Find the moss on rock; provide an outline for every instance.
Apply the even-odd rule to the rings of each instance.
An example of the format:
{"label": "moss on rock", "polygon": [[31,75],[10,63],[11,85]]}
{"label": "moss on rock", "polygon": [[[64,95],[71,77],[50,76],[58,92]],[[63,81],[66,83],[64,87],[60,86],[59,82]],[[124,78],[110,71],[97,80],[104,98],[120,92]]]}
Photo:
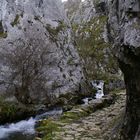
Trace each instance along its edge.
{"label": "moss on rock", "polygon": [[52,36],[56,37],[57,36],[59,32],[64,30],[66,26],[64,22],[63,21],[59,21],[59,25],[56,27],[51,27],[51,25],[49,24],[46,25],[46,29],[50,34]]}
{"label": "moss on rock", "polygon": [[7,36],[7,32],[5,32],[2,24],[2,21],[0,21],[0,38],[6,38]]}
{"label": "moss on rock", "polygon": [[20,16],[17,14],[13,22],[11,22],[12,27],[17,26],[15,25],[19,24],[19,20]]}
{"label": "moss on rock", "polygon": [[90,80],[97,79],[97,80],[101,80],[101,79],[105,81],[110,80],[110,78],[114,77],[115,78],[120,78],[118,75],[119,70],[117,61],[116,60],[112,54],[111,51],[111,46],[110,44],[105,42],[103,37],[105,26],[107,23],[108,18],[106,15],[100,14],[101,15],[97,15],[88,21],[89,22],[82,23],[79,25],[76,23],[72,23],[72,27],[74,32],[78,50],[81,57],[83,58],[86,72],[87,76]]}
{"label": "moss on rock", "polygon": [[41,133],[39,134],[43,133],[44,137],[43,136],[42,140],[54,140],[55,134],[55,132],[59,132],[61,130],[59,126],[61,125],[57,124],[58,123],[54,121],[54,120],[50,118],[46,120],[44,120],[40,123],[40,127],[37,128],[38,133]]}
{"label": "moss on rock", "polygon": [[4,33],[0,33],[0,38],[7,38],[7,32],[2,32]]}
{"label": "moss on rock", "polygon": [[31,107],[26,107],[18,103],[13,103],[5,101],[3,98],[0,98],[0,123],[3,123],[1,124],[5,123],[15,121],[21,120],[31,116],[31,115],[35,114],[35,110]]}
{"label": "moss on rock", "polygon": [[39,123],[39,127],[37,127],[38,137],[41,137],[41,140],[59,140],[59,139],[56,135],[56,133],[58,137],[58,133],[66,131],[62,129],[63,126],[71,124],[77,122],[81,120],[85,117],[89,115],[97,110],[102,108],[108,106],[113,103],[113,99],[114,101],[115,99],[114,95],[110,95],[110,96],[104,98],[97,102],[98,101],[92,101],[94,102],[90,104],[85,106],[78,105],[73,107],[71,110],[63,113],[62,116],[61,116],[56,119],[50,119],[44,120]]}

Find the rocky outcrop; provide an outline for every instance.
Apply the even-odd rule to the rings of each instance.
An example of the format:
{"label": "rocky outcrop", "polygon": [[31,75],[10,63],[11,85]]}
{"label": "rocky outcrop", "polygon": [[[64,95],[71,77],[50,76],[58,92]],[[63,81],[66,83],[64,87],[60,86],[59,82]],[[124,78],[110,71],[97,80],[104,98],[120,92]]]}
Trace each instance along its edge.
{"label": "rocky outcrop", "polygon": [[118,0],[114,0],[109,3],[110,11],[109,22],[110,26],[109,30],[109,34],[112,39],[112,43],[114,44],[114,48],[115,54],[118,59],[120,67],[124,74],[124,78],[126,86],[127,97],[126,104],[126,110],[125,117],[123,122],[122,131],[122,138],[120,139],[129,140],[133,140],[135,136],[136,135],[137,135],[139,131],[140,119],[140,108],[139,110],[140,97],[139,92],[140,94],[140,72],[139,74],[140,68],[140,64],[139,60],[140,56],[140,16],[139,18],[140,10],[140,2],[137,0],[128,0],[126,1],[122,0],[122,1]]}
{"label": "rocky outcrop", "polygon": [[87,86],[85,78],[83,74],[82,68],[78,54],[74,47],[74,43],[73,39],[71,35],[71,28],[68,20],[65,14],[63,6],[60,0],[11,0],[13,1],[5,0],[0,1],[0,88],[1,94],[5,94],[12,95],[16,96],[17,100],[25,104],[34,103],[36,104],[53,102],[55,98],[62,94],[71,94],[88,93],[86,88]]}

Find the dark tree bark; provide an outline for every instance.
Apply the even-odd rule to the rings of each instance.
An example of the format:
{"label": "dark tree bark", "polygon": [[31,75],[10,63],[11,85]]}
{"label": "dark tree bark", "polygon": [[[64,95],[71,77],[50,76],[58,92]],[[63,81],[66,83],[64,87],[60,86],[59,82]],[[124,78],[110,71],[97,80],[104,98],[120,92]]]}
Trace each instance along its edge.
{"label": "dark tree bark", "polygon": [[140,122],[140,65],[138,66],[131,66],[128,64],[122,63],[124,62],[119,62],[121,68],[124,74],[124,78],[126,85],[126,92],[127,96],[126,103],[126,110],[121,133],[122,137],[121,139],[126,140],[134,140],[136,134],[138,130]]}
{"label": "dark tree bark", "polygon": [[126,107],[124,119],[122,123],[121,136],[121,140],[138,140],[139,138],[140,130],[139,125],[140,127],[140,16],[139,18],[140,12],[140,1],[138,0],[112,0],[111,2],[110,0],[109,11],[109,23],[110,27],[109,28],[111,32],[107,32],[112,38],[112,42],[115,47],[114,46],[115,53],[114,53],[117,58],[119,62],[120,67],[124,75],[124,77],[126,88],[126,96],[127,94],[126,103]]}

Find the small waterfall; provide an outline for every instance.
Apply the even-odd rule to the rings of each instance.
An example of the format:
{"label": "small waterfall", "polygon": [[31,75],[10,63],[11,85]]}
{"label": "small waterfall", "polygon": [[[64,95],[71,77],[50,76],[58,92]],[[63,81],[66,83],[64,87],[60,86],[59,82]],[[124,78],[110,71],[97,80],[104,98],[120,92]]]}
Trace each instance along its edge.
{"label": "small waterfall", "polygon": [[100,80],[97,81],[97,80],[93,81],[92,80],[92,85],[96,90],[97,88],[97,92],[95,98],[98,99],[102,98],[104,95],[104,90],[103,92],[104,86],[104,81]]}
{"label": "small waterfall", "polygon": [[[100,80],[95,80],[91,82],[93,87],[97,90],[96,94],[94,99],[99,99],[103,97],[104,95],[104,90],[103,92],[104,86],[104,81]],[[88,105],[89,101],[93,99],[93,97],[87,97],[82,100],[84,103],[84,105]]]}
{"label": "small waterfall", "polygon": [[84,102],[84,105],[88,105],[89,99],[90,98],[85,98],[81,100]]}

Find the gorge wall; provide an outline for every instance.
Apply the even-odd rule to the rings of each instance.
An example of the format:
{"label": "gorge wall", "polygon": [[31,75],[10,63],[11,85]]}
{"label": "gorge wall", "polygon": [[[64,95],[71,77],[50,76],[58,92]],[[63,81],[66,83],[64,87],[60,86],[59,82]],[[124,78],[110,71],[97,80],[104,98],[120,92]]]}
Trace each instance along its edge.
{"label": "gorge wall", "polygon": [[0,94],[3,95],[7,94],[11,96],[15,96],[19,102],[26,104],[33,103],[39,104],[40,103],[47,103],[52,101],[61,94],[75,94],[88,93],[86,80],[84,76],[79,56],[74,46],[74,42],[73,38],[71,34],[71,26],[65,14],[63,6],[60,0],[6,0],[2,0],[0,3]]}
{"label": "gorge wall", "polygon": [[68,1],[64,3],[65,10],[69,19],[71,23],[75,38],[76,46],[78,50],[79,54],[83,61],[84,65],[84,69],[87,76],[91,81],[94,80],[104,80],[105,82],[106,94],[107,92],[108,94],[109,90],[113,90],[117,88],[117,83],[120,83],[118,88],[124,88],[124,83],[122,78],[122,74],[118,66],[118,64],[112,53],[112,48],[110,44],[111,43],[108,43],[109,38],[107,33],[106,35],[107,30],[106,29],[108,25],[107,20],[108,22],[108,8],[107,1],[101,0],[87,0],[83,1],[79,0],[68,0]]}

